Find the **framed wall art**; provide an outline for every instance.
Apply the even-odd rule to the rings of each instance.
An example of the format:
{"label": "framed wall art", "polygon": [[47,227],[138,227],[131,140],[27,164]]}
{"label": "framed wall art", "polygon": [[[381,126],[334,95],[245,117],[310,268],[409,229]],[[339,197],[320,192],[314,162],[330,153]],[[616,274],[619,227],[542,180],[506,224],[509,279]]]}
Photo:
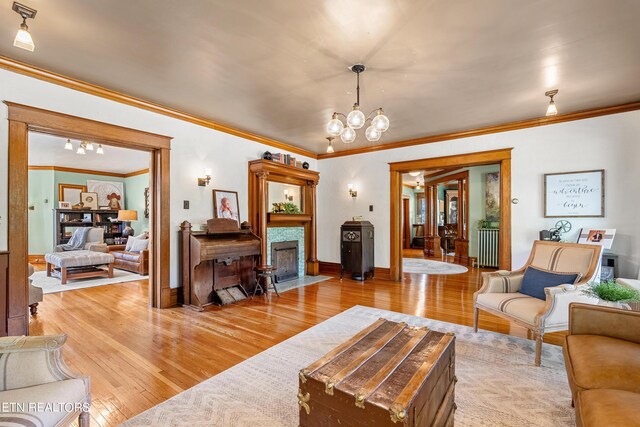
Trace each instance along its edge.
{"label": "framed wall art", "polygon": [[605,217],[605,185],[604,170],[585,171],[545,174],[544,179],[544,217]]}
{"label": "framed wall art", "polygon": [[82,204],[84,209],[88,209],[97,210],[98,208],[98,194],[94,192],[82,192],[80,195],[80,201]]}
{"label": "framed wall art", "polygon": [[596,229],[582,228],[579,234],[577,243],[584,244],[589,244],[602,246],[605,249],[611,249],[614,238],[616,233],[616,229]]}
{"label": "framed wall art", "polygon": [[214,216],[216,218],[227,218],[234,219],[240,223],[239,209],[238,192],[232,191],[213,189]]}
{"label": "framed wall art", "polygon": [[125,199],[124,184],[123,182],[91,180],[87,180],[87,188],[89,192],[94,192],[98,194],[98,206],[108,206],[112,209],[125,209]]}

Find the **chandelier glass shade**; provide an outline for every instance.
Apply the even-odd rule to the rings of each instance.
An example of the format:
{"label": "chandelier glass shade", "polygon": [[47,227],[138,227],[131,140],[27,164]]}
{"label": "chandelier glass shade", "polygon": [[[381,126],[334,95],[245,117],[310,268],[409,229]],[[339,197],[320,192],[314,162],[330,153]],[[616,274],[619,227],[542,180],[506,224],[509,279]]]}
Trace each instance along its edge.
{"label": "chandelier glass shade", "polygon": [[348,126],[346,127],[345,127],[341,134],[341,139],[343,142],[348,144],[354,142],[356,138],[356,131],[352,128]]}
{"label": "chandelier glass shade", "polygon": [[382,108],[378,108],[373,111],[367,116],[360,110],[360,96],[359,75],[366,70],[365,65],[359,64],[351,66],[351,70],[357,74],[357,98],[350,113],[346,117],[343,113],[334,112],[331,119],[327,124],[326,129],[328,134],[334,137],[340,136],[341,140],[347,144],[354,142],[357,136],[356,130],[363,128],[370,121],[370,125],[365,129],[365,136],[368,141],[373,142],[380,140],[382,134],[389,129],[390,122],[387,116],[385,116]]}

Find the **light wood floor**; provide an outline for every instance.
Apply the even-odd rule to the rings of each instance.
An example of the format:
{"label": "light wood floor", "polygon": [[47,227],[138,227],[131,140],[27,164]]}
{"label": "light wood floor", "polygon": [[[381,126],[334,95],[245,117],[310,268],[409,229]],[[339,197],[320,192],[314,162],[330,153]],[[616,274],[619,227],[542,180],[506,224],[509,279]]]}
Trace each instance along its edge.
{"label": "light wood floor", "polygon": [[[268,303],[261,297],[223,308],[213,307],[202,313],[185,308],[159,310],[147,308],[147,281],[130,282],[46,295],[30,325],[32,335],[66,333],[69,337],[64,349],[65,359],[73,370],[90,376],[92,383],[92,424],[102,426],[115,425],[236,364],[282,341],[355,305],[369,306],[466,325],[472,325],[472,297],[480,282],[480,270],[474,269],[465,274],[442,276],[407,275],[402,284],[377,279],[364,282],[334,279],[288,292]],[[525,337],[527,332],[522,328],[485,313],[480,314],[480,328]],[[559,335],[549,335],[547,341],[560,343]]]}

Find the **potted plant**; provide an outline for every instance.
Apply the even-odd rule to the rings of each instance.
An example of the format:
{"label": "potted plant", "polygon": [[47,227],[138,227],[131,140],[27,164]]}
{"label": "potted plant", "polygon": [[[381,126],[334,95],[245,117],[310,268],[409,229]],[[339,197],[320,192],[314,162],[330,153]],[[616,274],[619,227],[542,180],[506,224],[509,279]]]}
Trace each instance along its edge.
{"label": "potted plant", "polygon": [[278,203],[273,203],[272,213],[296,214],[302,214],[302,212],[296,204],[289,202],[282,202]]}
{"label": "potted plant", "polygon": [[590,283],[588,287],[583,291],[584,294],[599,299],[599,305],[607,305],[615,308],[630,309],[628,303],[640,302],[640,292],[636,290],[627,288],[617,283],[613,280],[606,280],[599,283]]}

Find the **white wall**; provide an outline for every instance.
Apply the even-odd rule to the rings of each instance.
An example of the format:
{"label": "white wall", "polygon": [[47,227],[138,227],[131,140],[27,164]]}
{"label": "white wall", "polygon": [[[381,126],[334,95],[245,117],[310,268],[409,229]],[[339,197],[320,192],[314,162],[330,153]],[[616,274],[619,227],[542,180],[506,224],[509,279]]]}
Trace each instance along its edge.
{"label": "white wall", "polygon": [[[580,227],[604,227],[618,230],[612,251],[620,255],[621,275],[637,277],[640,260],[640,199],[638,195],[640,191],[640,111],[636,111],[590,119],[488,135],[324,160],[318,162],[322,180],[318,188],[319,220],[318,235],[326,237],[319,240],[318,254],[321,261],[339,262],[339,225],[354,215],[362,215],[376,227],[376,267],[389,267],[390,233],[389,195],[390,183],[388,162],[393,162],[514,147],[512,157],[512,197],[519,199],[519,203],[512,206],[512,243],[513,267],[520,267],[526,260],[533,240],[538,238],[538,230],[551,228],[558,219],[543,217],[543,174],[547,173],[597,169],[606,169],[606,218],[569,219],[573,226],[572,232],[564,237],[575,242]],[[354,183],[358,189],[358,199],[352,199],[347,192],[347,183]],[[374,205],[374,212],[367,210],[370,204]]]}
{"label": "white wall", "polygon": [[[178,250],[177,241],[179,225],[184,219],[194,223],[203,223],[213,216],[212,188],[239,191],[241,221],[247,220],[247,193],[248,189],[247,174],[247,162],[261,157],[262,153],[268,149],[273,152],[282,150],[172,118],[83,93],[0,69],[0,100],[5,100],[141,130],[173,137],[171,149],[171,286],[178,287]],[[0,191],[0,250],[7,249],[7,234],[6,223],[8,196],[7,175],[7,155],[8,133],[7,108],[5,104],[0,104]],[[208,166],[213,169],[211,186],[197,187],[197,179]],[[301,160],[309,162],[311,169],[317,169],[317,161],[303,156],[294,155]],[[190,210],[183,210],[183,200],[190,200]]]}

